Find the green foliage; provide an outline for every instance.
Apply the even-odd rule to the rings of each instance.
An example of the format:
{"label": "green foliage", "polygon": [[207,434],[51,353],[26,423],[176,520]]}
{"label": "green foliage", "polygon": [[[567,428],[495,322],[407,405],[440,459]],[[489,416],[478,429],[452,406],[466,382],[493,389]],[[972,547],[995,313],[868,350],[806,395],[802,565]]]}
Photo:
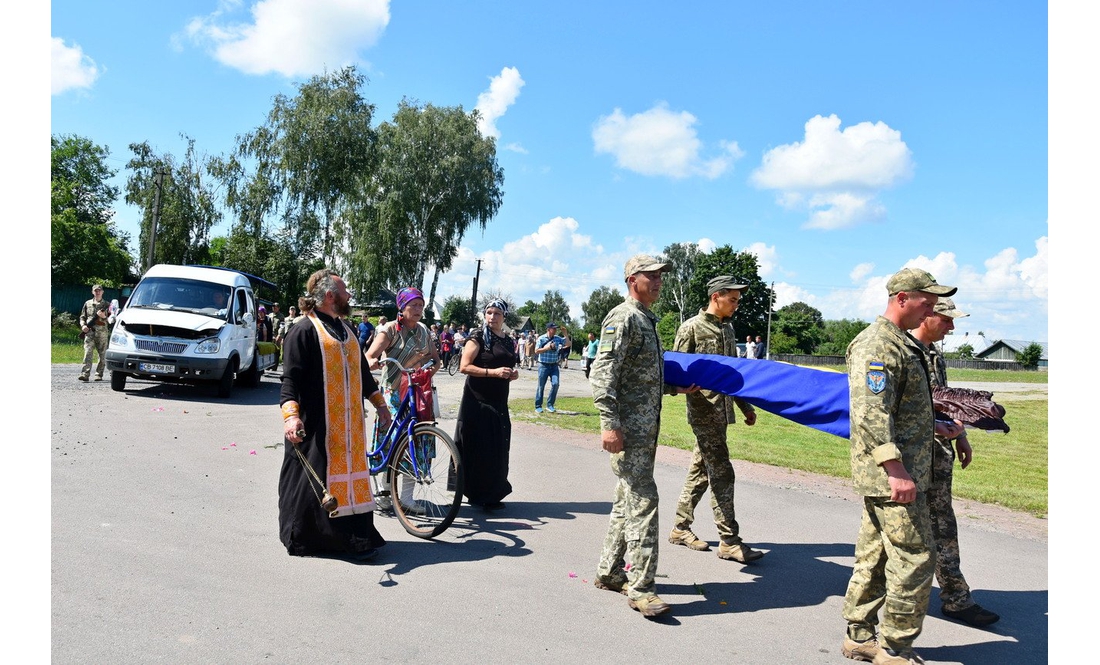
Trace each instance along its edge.
{"label": "green foliage", "polygon": [[589,299],[582,304],[582,310],[584,318],[583,333],[593,332],[598,338],[601,333],[601,324],[609,311],[624,301],[624,297],[618,290],[605,286],[601,286],[590,294]]}
{"label": "green foliage", "polygon": [[[773,318],[771,348],[773,353],[790,353],[811,354],[825,339],[825,325],[820,311],[802,302],[795,302],[779,309]],[[775,339],[780,335],[793,341],[795,350],[779,350],[780,346]],[[785,338],[783,347],[788,345]]]}
{"label": "green foliage", "polygon": [[657,332],[664,349],[672,349],[675,341],[676,332],[681,324],[678,312],[666,312],[659,320],[657,326]]}
{"label": "green foliage", "polygon": [[59,312],[52,306],[50,310],[51,322],[51,328],[57,329],[59,328],[64,329],[77,327],[78,319],[70,312],[65,311]]}
{"label": "green foliage", "polygon": [[859,333],[870,324],[859,320],[839,319],[841,320],[824,320],[824,341],[820,343],[814,351],[814,355],[845,355],[849,344]]}
{"label": "green foliage", "polygon": [[[141,208],[140,235],[141,257],[140,264],[145,269],[160,263],[182,265],[211,263],[209,230],[223,219],[210,180],[204,178],[209,160],[196,154],[194,139],[184,136],[188,146],[183,160],[179,165],[171,154],[156,155],[147,142],[130,144],[129,148],[134,156],[127,164],[131,174],[127,182],[125,202]],[[153,229],[154,218],[157,222],[152,264],[147,265],[149,237]]]}
{"label": "green foliage", "polygon": [[689,288],[696,269],[696,262],[701,253],[696,243],[674,243],[664,248],[663,257],[671,266],[671,270],[664,275],[659,299],[654,308],[654,313],[660,317],[669,312],[676,312],[681,323],[697,313],[698,309],[704,306],[706,293],[704,289],[702,300]]}
{"label": "green foliage", "polygon": [[113,206],[119,195],[119,189],[108,182],[116,174],[106,164],[109,153],[108,148],[94,145],[89,139],[73,135],[51,136],[51,279],[54,284],[70,284],[100,282],[108,284],[120,284],[134,281],[128,235],[117,230],[113,221]]}
{"label": "green foliage", "polygon": [[[209,171],[224,186],[226,206],[235,214],[234,234],[251,236],[259,244],[270,227],[286,243],[289,253],[308,264],[326,265],[345,272],[344,240],[357,241],[347,225],[357,215],[362,215],[368,198],[364,190],[376,171],[375,133],[370,127],[375,107],[359,94],[365,79],[351,66],[334,73],[316,76],[298,87],[297,96],[277,95],[263,125],[238,137],[236,149],[228,158],[210,160]],[[369,281],[356,274],[344,274],[359,299],[371,292]],[[309,272],[303,269],[296,291],[301,289]],[[393,245],[386,245],[385,252],[392,252]]]}
{"label": "green foliage", "polygon": [[747,252],[735,252],[730,245],[724,245],[707,254],[699,254],[696,259],[696,267],[689,284],[690,296],[687,302],[686,317],[693,316],[708,303],[707,282],[719,275],[732,275],[748,287],[743,290],[739,306],[734,318],[735,328],[739,336],[752,335],[764,336],[767,330],[767,318],[772,300],[772,292],[758,275],[758,261],[754,254]]}
{"label": "green foliage", "polygon": [[773,357],[778,354],[797,354],[802,353],[799,349],[797,339],[788,335],[781,331],[777,331],[773,330],[769,343],[769,349],[770,353]]}
{"label": "green foliage", "polygon": [[1016,361],[1028,369],[1036,369],[1041,359],[1043,348],[1038,343],[1032,342],[1020,352],[1016,354]]}
{"label": "green foliage", "polygon": [[470,298],[453,295],[445,299],[442,309],[440,321],[445,324],[465,325],[469,328],[478,325],[478,320]]}
{"label": "green foliage", "polygon": [[378,167],[362,190],[364,206],[359,206],[350,214],[352,274],[369,286],[400,283],[422,288],[428,267],[436,270],[427,301],[433,304],[440,274],[450,268],[466,231],[472,227],[484,229],[490,219],[495,216],[503,200],[503,170],[497,165],[495,140],[483,137],[477,127],[478,112],[467,113],[460,107],[438,107],[431,104],[422,105],[406,99],[401,102],[391,122],[383,123],[378,128]]}

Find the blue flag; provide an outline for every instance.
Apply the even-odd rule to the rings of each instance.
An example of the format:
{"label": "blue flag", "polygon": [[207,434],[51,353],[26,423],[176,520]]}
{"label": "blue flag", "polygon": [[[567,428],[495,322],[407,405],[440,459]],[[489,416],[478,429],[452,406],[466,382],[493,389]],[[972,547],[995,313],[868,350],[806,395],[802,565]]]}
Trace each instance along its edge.
{"label": "blue flag", "polygon": [[687,386],[694,384],[706,389],[737,397],[759,408],[801,424],[844,438],[849,438],[850,434],[848,377],[846,373],[817,370],[773,361],[735,358],[722,355],[664,352],[665,382],[672,385]]}

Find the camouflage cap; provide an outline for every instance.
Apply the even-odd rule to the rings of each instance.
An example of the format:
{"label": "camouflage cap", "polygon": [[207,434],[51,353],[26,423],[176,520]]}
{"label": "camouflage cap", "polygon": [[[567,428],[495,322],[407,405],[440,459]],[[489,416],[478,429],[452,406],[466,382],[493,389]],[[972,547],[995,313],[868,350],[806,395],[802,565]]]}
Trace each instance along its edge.
{"label": "camouflage cap", "polygon": [[708,297],[719,291],[730,290],[742,290],[747,288],[748,284],[740,284],[735,277],[728,275],[720,275],[710,280],[707,284],[707,289]]}
{"label": "camouflage cap", "polygon": [[941,314],[949,317],[953,319],[967,317],[970,315],[958,309],[950,298],[945,297],[939,299],[937,303],[934,307],[934,313]]}
{"label": "camouflage cap", "polygon": [[923,270],[915,268],[904,268],[893,275],[887,283],[888,295],[893,296],[900,292],[921,291],[939,296],[951,296],[956,293],[957,287],[939,285],[931,274]]}
{"label": "camouflage cap", "polygon": [[92,287],[92,291],[103,291],[104,287],[100,284],[94,284]]}
{"label": "camouflage cap", "polygon": [[646,272],[656,270],[663,272],[667,272],[672,269],[669,264],[661,261],[654,256],[643,254],[638,254],[629,259],[625,264],[624,273],[624,280],[639,272]]}

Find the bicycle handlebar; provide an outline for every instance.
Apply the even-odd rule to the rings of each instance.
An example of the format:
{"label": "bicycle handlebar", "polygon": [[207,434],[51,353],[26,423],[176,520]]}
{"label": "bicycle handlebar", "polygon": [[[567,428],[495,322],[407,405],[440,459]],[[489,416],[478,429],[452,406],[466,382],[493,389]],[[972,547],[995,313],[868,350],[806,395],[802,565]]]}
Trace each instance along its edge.
{"label": "bicycle handlebar", "polygon": [[430,360],[423,365],[417,368],[406,368],[397,361],[391,358],[386,357],[379,360],[380,364],[385,363],[392,363],[398,366],[398,369],[403,372],[410,375],[414,372],[420,370],[428,370],[433,366],[435,362],[434,360]]}

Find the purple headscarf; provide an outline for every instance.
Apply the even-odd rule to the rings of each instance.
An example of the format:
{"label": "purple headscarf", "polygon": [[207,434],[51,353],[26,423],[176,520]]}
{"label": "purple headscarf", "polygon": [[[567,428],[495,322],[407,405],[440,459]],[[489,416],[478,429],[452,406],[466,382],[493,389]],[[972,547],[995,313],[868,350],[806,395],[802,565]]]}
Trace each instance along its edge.
{"label": "purple headscarf", "polygon": [[403,310],[408,303],[418,298],[424,301],[424,296],[420,290],[414,287],[407,287],[400,290],[396,296],[396,304],[399,311]]}

